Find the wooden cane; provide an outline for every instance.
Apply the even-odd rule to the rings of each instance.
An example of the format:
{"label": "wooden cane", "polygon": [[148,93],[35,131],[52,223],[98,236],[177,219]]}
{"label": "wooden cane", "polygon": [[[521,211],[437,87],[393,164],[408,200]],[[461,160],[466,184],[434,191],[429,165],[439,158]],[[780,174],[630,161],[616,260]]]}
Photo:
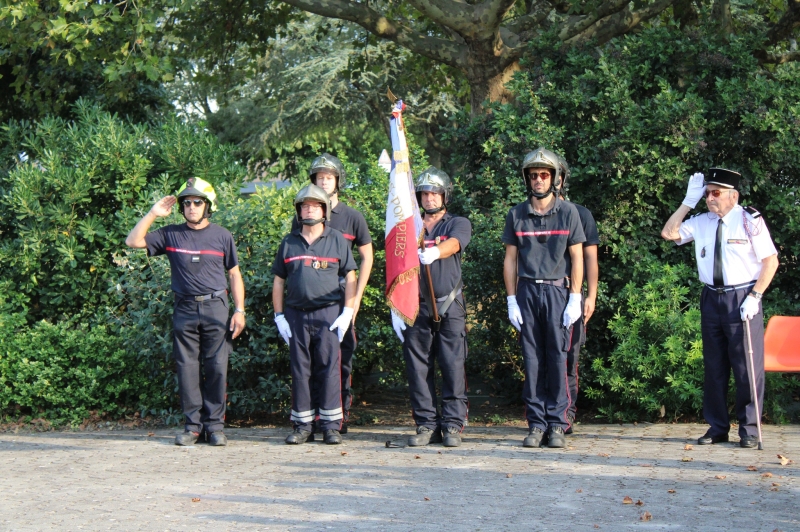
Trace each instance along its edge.
{"label": "wooden cane", "polygon": [[753,352],[750,327],[750,320],[746,319],[745,318],[746,332],[748,343],[748,363],[750,378],[751,397],[755,405],[757,425],[758,435],[758,450],[763,450],[761,424],[761,416],[758,402],[757,391],[753,358]]}

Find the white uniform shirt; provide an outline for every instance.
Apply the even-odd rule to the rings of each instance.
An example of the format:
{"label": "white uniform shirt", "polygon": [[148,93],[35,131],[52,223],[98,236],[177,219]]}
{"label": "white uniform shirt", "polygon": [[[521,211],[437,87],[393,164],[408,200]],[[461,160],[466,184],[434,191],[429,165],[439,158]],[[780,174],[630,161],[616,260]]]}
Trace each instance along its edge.
{"label": "white uniform shirt", "polygon": [[[762,260],[777,253],[763,218],[754,218],[738,204],[723,218],[722,241],[723,277],[725,286],[744,284],[755,280],[759,277],[762,267]],[[719,216],[706,211],[683,222],[679,229],[681,239],[678,245],[694,241],[700,281],[713,286],[714,255],[717,229]]]}

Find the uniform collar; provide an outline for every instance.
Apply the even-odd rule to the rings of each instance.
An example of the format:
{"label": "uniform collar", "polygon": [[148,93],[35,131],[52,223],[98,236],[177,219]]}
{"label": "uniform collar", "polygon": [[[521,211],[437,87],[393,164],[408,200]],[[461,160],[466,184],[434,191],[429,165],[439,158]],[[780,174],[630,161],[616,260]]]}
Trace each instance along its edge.
{"label": "uniform collar", "polygon": [[336,206],[332,208],[332,212],[337,213],[335,214],[340,214],[343,206],[344,205],[342,201],[340,200],[339,200]]}
{"label": "uniform collar", "polygon": [[[300,225],[298,228],[297,228],[291,231],[291,234],[298,236],[302,236],[302,221]],[[325,237],[325,236],[329,235],[331,230],[326,223],[323,232],[320,236],[319,238]]]}
{"label": "uniform collar", "polygon": [[529,216],[536,216],[541,217],[548,216],[557,212],[560,208],[561,204],[565,201],[556,196],[554,205],[549,211],[543,214],[540,214],[535,211],[530,200],[530,198],[525,201],[526,207],[526,214]]}
{"label": "uniform collar", "polygon": [[731,222],[735,217],[740,216],[743,209],[738,203],[724,216],[721,218],[723,222],[727,226],[729,226]]}

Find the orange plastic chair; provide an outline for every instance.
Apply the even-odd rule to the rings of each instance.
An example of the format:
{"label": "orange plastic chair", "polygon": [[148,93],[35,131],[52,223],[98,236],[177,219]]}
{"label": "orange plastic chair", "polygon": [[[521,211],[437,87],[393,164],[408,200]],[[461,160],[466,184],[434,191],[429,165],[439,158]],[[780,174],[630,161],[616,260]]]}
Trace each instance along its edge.
{"label": "orange plastic chair", "polygon": [[766,372],[800,372],[800,317],[774,316],[769,321],[765,333],[765,357],[764,364]]}

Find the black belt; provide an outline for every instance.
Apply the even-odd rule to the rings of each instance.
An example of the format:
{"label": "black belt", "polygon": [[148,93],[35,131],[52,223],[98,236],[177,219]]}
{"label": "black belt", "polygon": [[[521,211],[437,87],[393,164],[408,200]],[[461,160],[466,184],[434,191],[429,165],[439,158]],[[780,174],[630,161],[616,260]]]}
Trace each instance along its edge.
{"label": "black belt", "polygon": [[176,298],[180,300],[188,299],[198,302],[209,300],[213,298],[220,297],[227,294],[227,290],[221,290],[205,295],[200,295],[194,296],[175,293]]}
{"label": "black belt", "polygon": [[[448,296],[443,296],[435,299],[438,302],[443,302],[450,298],[450,295],[446,295]],[[462,289],[459,288],[453,297],[457,297],[458,295],[462,293]],[[421,297],[420,298],[420,302],[425,302],[426,300],[425,298]]]}
{"label": "black belt", "polygon": [[527,282],[531,283],[540,284],[544,284],[556,286],[569,288],[569,282],[568,278],[563,278],[554,280],[532,279],[528,278],[524,278]]}
{"label": "black belt", "polygon": [[720,294],[751,287],[755,285],[756,281],[755,280],[750,282],[737,285],[719,286],[715,286],[706,284],[706,287],[710,290],[714,291],[718,294]]}
{"label": "black belt", "polygon": [[332,302],[324,305],[312,307],[298,307],[290,305],[286,305],[294,310],[304,312],[310,312],[329,307],[335,304],[339,303],[339,301],[335,301],[337,302]]}

